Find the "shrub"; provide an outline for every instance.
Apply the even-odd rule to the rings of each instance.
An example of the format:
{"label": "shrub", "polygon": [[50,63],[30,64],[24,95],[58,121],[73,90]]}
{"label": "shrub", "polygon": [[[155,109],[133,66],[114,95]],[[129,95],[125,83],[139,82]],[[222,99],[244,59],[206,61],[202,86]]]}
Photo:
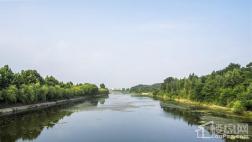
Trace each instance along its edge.
{"label": "shrub", "polygon": [[21,85],[19,91],[17,98],[18,102],[20,102],[24,104],[28,103],[27,102],[26,90],[25,92],[26,88],[25,89],[26,85]]}
{"label": "shrub", "polygon": [[16,103],[17,101],[17,95],[18,91],[15,85],[11,85],[6,89],[4,97],[6,101],[6,102],[11,103]]}
{"label": "shrub", "polygon": [[56,85],[55,88],[55,99],[59,99],[63,98],[63,88],[62,88],[58,85]]}
{"label": "shrub", "polygon": [[46,85],[44,85],[40,87],[37,93],[38,101],[42,101],[42,102],[47,100],[48,88]]}
{"label": "shrub", "polygon": [[109,90],[105,88],[99,88],[99,94],[104,94],[105,95],[109,94]]}
{"label": "shrub", "polygon": [[235,101],[232,106],[232,111],[235,113],[241,114],[242,113],[245,111],[245,108],[241,101]]}
{"label": "shrub", "polygon": [[25,87],[25,92],[27,96],[27,103],[33,103],[37,101],[37,95],[35,93],[35,87],[33,85],[29,85]]}
{"label": "shrub", "polygon": [[23,85],[25,84],[21,85],[21,86],[19,90],[18,97],[17,97],[19,102],[24,103],[22,104],[27,104],[34,103],[38,101],[38,97],[37,96],[38,90],[35,89],[40,89],[35,87],[37,86],[33,85]]}
{"label": "shrub", "polygon": [[48,88],[48,92],[47,96],[49,97],[47,97],[49,101],[52,100],[56,99],[55,95],[56,97],[56,92],[55,87],[51,86],[49,86]]}

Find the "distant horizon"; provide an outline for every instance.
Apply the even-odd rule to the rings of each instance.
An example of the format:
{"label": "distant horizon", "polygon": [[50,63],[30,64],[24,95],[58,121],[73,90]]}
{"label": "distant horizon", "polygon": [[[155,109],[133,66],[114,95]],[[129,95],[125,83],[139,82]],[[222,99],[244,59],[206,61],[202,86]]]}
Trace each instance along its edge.
{"label": "distant horizon", "polygon": [[104,83],[109,88],[128,88],[140,84],[148,84],[161,83],[166,78],[170,76],[181,78],[185,77],[192,73],[200,76],[208,74],[215,70],[223,69],[231,63],[239,63],[242,67],[252,61],[251,52],[252,54],[252,1],[248,0],[243,0],[239,1],[233,0],[213,0],[209,1],[195,0],[190,1],[184,0],[158,0],[154,2],[149,0],[107,1],[96,0],[92,1],[81,1],[77,0],[69,1],[51,0],[53,1],[35,0],[0,0],[0,66],[7,64],[16,72],[27,69],[36,69],[42,76],[51,75],[62,81],[66,82],[71,81],[75,83],[89,82],[96,84]]}

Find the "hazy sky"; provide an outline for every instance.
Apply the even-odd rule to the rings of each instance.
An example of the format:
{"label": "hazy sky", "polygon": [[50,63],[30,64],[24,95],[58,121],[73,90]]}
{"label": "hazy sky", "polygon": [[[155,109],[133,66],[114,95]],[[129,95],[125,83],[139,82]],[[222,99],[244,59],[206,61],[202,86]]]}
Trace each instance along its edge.
{"label": "hazy sky", "polygon": [[37,69],[43,76],[52,75],[63,81],[84,82],[100,83],[103,82],[109,87],[129,87],[141,83],[150,84],[163,81],[167,76],[183,77],[193,72],[199,75],[203,75],[226,66],[231,62],[239,63],[245,65],[252,60],[252,2],[249,0],[99,0],[80,1],[76,0],[0,0],[0,67],[7,63],[15,71],[19,71],[22,69]]}

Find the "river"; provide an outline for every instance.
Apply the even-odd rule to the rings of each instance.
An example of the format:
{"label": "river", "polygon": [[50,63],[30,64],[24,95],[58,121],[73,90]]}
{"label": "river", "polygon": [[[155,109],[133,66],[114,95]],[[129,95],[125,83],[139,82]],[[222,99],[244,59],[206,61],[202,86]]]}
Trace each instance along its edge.
{"label": "river", "polygon": [[[212,141],[216,142],[229,141],[224,138],[202,138],[201,131],[198,126],[203,123],[213,120],[230,123],[246,123],[249,127],[249,134],[251,134],[251,124],[248,120],[244,120],[220,116],[208,112],[194,111],[191,107],[189,110],[186,106],[169,103],[161,103],[160,101],[152,99],[152,98],[127,95],[115,92],[111,94],[106,98],[93,99],[91,100],[76,104],[72,104],[35,111],[23,114],[19,114],[0,118],[0,142],[28,141],[45,142],[191,142]],[[205,135],[210,137],[214,136],[208,128],[203,130]],[[197,129],[201,138],[197,138]]]}

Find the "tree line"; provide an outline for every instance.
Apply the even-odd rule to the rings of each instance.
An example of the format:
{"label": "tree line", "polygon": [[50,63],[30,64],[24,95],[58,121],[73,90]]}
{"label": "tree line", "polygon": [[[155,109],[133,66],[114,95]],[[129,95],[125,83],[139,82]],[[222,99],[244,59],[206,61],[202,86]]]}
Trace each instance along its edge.
{"label": "tree line", "polygon": [[141,93],[153,92],[159,89],[160,89],[161,85],[161,83],[155,83],[157,84],[148,85],[140,84],[130,88],[130,92]]}
{"label": "tree line", "polygon": [[[154,96],[159,97],[165,97],[171,99],[178,98],[182,98],[200,102],[204,102],[232,108],[233,111],[238,113],[246,110],[251,111],[252,109],[252,62],[241,68],[241,65],[232,63],[227,66],[227,67],[223,69],[218,71],[214,71],[210,74],[202,76],[198,76],[194,74],[191,74],[187,77],[179,79],[180,78],[170,77],[166,78],[158,89],[149,88],[145,86],[145,88],[137,89],[141,92],[149,91],[150,89]],[[135,92],[136,88],[132,86],[131,91]]]}
{"label": "tree line", "polygon": [[13,104],[17,103],[28,104],[40,102],[50,101],[62,99],[67,99],[75,97],[82,96],[102,94],[109,94],[108,90],[103,83],[100,89],[96,85],[88,83],[73,84],[72,82],[65,83],[61,81],[58,81],[55,77],[51,76],[47,76],[44,78],[35,70],[22,70],[21,72],[15,73],[11,70],[8,65],[6,65],[0,68],[0,104]]}

